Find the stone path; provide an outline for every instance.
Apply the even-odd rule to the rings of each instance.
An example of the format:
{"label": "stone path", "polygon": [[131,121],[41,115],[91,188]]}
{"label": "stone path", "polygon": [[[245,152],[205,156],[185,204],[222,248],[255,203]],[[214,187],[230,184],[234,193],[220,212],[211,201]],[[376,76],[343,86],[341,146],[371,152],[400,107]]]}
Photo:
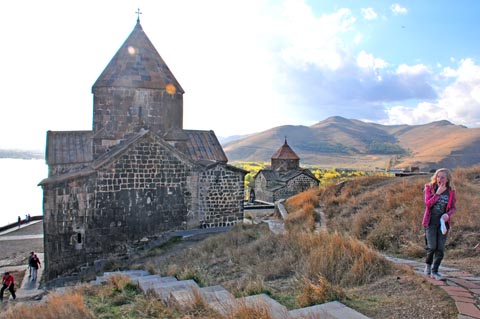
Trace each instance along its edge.
{"label": "stone path", "polygon": [[421,262],[385,256],[388,260],[412,269],[417,273],[423,276],[432,284],[446,291],[449,296],[454,300],[459,314],[458,319],[480,319],[480,277],[474,276],[470,273],[453,268],[444,266],[440,266],[439,272],[444,276],[444,280],[441,281],[433,279],[429,276],[423,274],[425,264]]}
{"label": "stone path", "polygon": [[[41,261],[41,266],[38,270],[37,275],[37,280],[33,281],[29,278],[28,264],[18,265],[6,265],[0,267],[0,275],[7,271],[13,272],[14,271],[25,271],[23,279],[21,281],[21,286],[18,286],[19,278],[15,278],[17,301],[39,298],[46,292],[39,288],[39,287],[43,272],[44,258],[44,253],[35,252]],[[21,225],[20,228],[16,227],[6,230],[0,233],[0,245],[10,245],[9,241],[12,242],[27,241],[31,242],[32,239],[42,239],[44,234],[32,233],[28,230],[39,227],[30,227],[43,221],[38,221],[33,221]],[[4,300],[4,302],[8,302],[8,300]],[[10,296],[10,303],[12,300]],[[20,233],[21,235],[16,235]]]}

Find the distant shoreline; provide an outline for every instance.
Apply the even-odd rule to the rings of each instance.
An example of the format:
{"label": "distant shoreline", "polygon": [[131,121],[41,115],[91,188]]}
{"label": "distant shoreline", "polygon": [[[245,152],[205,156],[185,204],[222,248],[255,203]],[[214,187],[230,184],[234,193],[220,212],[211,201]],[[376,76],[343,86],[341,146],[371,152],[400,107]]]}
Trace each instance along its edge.
{"label": "distant shoreline", "polygon": [[26,214],[30,214],[31,216],[42,215],[43,207],[43,189],[37,184],[48,175],[48,167],[44,159],[28,158],[0,158],[0,175],[3,183],[0,187],[0,194],[2,194],[2,200],[0,203],[0,226],[4,226],[11,223],[16,223],[18,216],[24,219]]}
{"label": "distant shoreline", "polygon": [[8,150],[0,149],[0,158],[24,159],[44,159],[44,152],[40,151],[22,150]]}

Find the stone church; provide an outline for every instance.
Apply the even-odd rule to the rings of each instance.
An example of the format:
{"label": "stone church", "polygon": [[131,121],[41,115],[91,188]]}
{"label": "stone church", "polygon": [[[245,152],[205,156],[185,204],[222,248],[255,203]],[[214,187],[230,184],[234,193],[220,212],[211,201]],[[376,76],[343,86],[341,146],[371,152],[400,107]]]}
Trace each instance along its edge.
{"label": "stone church", "polygon": [[183,129],[183,97],[184,91],[143,30],[138,19],[133,30],[93,85],[93,129],[86,131],[47,131],[46,160],[49,170],[47,178],[40,182],[43,189],[45,274],[47,280],[75,271],[84,266],[92,265],[95,260],[126,252],[130,244],[137,240],[169,230],[231,226],[243,221],[244,180],[247,172],[228,164],[228,160],[214,132]]}
{"label": "stone church", "polygon": [[288,144],[285,137],[285,143],[271,156],[271,168],[260,170],[254,177],[254,187],[250,191],[250,197],[254,196],[255,200],[273,203],[278,200],[287,198],[314,187],[318,187],[319,181],[309,169],[302,169],[299,164],[300,159]]}

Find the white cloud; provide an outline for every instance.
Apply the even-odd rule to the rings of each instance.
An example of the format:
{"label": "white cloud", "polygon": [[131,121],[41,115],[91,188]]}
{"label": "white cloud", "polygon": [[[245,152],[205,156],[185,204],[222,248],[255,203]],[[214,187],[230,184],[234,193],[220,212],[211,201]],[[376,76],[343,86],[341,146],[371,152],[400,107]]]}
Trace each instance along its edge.
{"label": "white cloud", "polygon": [[458,71],[450,67],[446,67],[441,71],[440,76],[442,76],[448,78],[453,78],[458,76]]}
{"label": "white cloud", "polygon": [[367,20],[374,20],[378,18],[378,15],[373,8],[362,8],[361,11],[363,18]]}
{"label": "white cloud", "polygon": [[421,102],[415,107],[410,107],[398,105],[391,108],[387,111],[389,119],[383,123],[388,125],[403,124],[407,124],[411,125],[428,123],[434,121],[443,120],[448,117],[448,113],[443,109],[436,105],[432,103],[425,102]]}
{"label": "white cloud", "polygon": [[361,33],[357,33],[354,38],[353,42],[355,45],[359,45],[363,40],[363,35]]}
{"label": "white cloud", "polygon": [[480,105],[480,85],[476,85],[472,90],[470,94],[473,99]]}
{"label": "white cloud", "polygon": [[369,54],[362,50],[357,57],[357,65],[361,68],[368,69],[366,68],[377,69],[382,69],[388,66],[388,63],[383,60],[379,58],[375,58],[372,54]]}
{"label": "white cloud", "polygon": [[356,20],[352,15],[349,9],[342,8],[332,14],[316,17],[311,10],[306,4],[300,1],[287,1],[284,7],[283,13],[287,20],[279,23],[278,33],[282,40],[283,45],[280,55],[284,61],[292,66],[296,66],[301,69],[305,69],[309,65],[314,65],[318,67],[326,67],[332,70],[339,69],[343,63],[343,56],[344,44],[341,39],[341,35],[347,32],[353,31],[353,25]]}
{"label": "white cloud", "polygon": [[[463,60],[456,69],[444,66],[440,74],[434,74],[423,64],[413,65],[408,61],[397,67],[377,51],[375,34],[370,31],[380,26],[388,28],[389,22],[379,18],[375,7],[362,9],[357,17],[353,14],[358,8],[341,8],[319,14],[304,0],[246,0],[242,1],[206,0],[149,1],[138,0],[144,14],[140,17],[144,30],[186,92],[184,96],[184,127],[190,129],[212,129],[220,136],[251,133],[285,124],[306,124],[334,115],[365,119],[366,115],[373,121],[386,118],[384,104],[398,106],[388,109],[389,121],[419,121],[447,116],[452,121],[474,115],[467,107],[478,107],[479,87],[475,80],[480,72],[472,60]],[[26,0],[9,3],[8,10],[26,13],[0,20],[3,30],[15,24],[15,32],[5,33],[5,42],[15,50],[5,50],[0,65],[4,81],[2,94],[4,106],[0,126],[0,135],[7,136],[13,132],[20,132],[14,139],[0,140],[0,145],[44,146],[46,130],[91,129],[92,103],[91,86],[133,28],[136,16],[129,0],[104,0],[91,12],[91,6],[80,2],[70,5],[58,0],[33,1]],[[449,81],[451,87],[436,92],[434,80]],[[407,14],[408,10],[397,3],[390,8],[397,14]],[[405,100],[428,101],[413,108],[403,105]],[[240,113],[246,120],[240,121],[236,118],[222,114]],[[84,23],[84,16],[89,16],[89,24]],[[361,49],[360,44],[368,45],[368,49]],[[26,84],[30,93],[25,95]],[[56,19],[44,19],[50,15]]]}
{"label": "white cloud", "polygon": [[456,124],[461,124],[470,127],[476,127],[480,126],[480,87],[480,66],[475,64],[471,59],[466,59],[461,61],[457,70],[449,69],[446,73],[451,77],[456,76],[454,82],[447,86],[440,92],[438,100],[434,103],[422,102],[413,107],[398,105],[387,110],[388,118],[385,124],[422,124],[439,120],[449,120]]}
{"label": "white cloud", "polygon": [[392,4],[390,8],[393,13],[397,15],[403,14],[407,14],[408,12],[407,8],[401,6],[400,4],[396,3],[394,4]]}
{"label": "white cloud", "polygon": [[418,75],[425,74],[429,72],[426,66],[421,64],[418,64],[413,66],[409,66],[405,64],[401,64],[396,70],[397,74],[402,75]]}
{"label": "white cloud", "polygon": [[[278,28],[280,59],[276,61],[282,75],[274,79],[278,91],[283,93],[291,114],[302,114],[305,119],[320,119],[333,115],[339,115],[351,118],[364,118],[366,113],[374,120],[385,116],[382,104],[408,99],[435,98],[436,94],[431,84],[431,74],[424,65],[403,65],[390,71],[388,62],[363,50],[355,55],[353,44],[360,43],[360,40],[348,44],[344,42],[346,34],[354,39],[361,39],[362,35],[356,28],[356,20],[349,9],[340,9],[332,14],[315,17],[312,11],[304,7],[300,10],[285,6],[287,13],[302,12]],[[300,3],[297,1],[289,1],[290,5]]]}

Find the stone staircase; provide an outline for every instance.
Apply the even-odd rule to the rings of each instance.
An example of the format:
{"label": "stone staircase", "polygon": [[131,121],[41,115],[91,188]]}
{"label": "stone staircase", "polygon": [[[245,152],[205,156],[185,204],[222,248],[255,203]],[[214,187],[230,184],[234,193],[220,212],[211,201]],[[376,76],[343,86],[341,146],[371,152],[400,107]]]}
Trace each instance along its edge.
{"label": "stone staircase", "polygon": [[174,277],[168,276],[162,277],[158,275],[153,275],[144,270],[124,270],[126,271],[109,272],[105,273],[90,283],[95,284],[100,284],[112,276],[120,275],[129,277],[131,281],[137,285],[143,293],[152,293],[168,305],[181,307],[187,307],[200,302],[215,310],[223,316],[228,317],[234,314],[242,307],[263,310],[267,310],[271,317],[277,319],[295,319],[299,318],[310,319],[367,319],[369,318],[361,314],[337,301],[322,304],[293,310],[289,310],[284,306],[265,294],[254,295],[241,298],[236,298],[222,286],[218,286],[199,287],[197,283],[193,280],[178,280]]}

